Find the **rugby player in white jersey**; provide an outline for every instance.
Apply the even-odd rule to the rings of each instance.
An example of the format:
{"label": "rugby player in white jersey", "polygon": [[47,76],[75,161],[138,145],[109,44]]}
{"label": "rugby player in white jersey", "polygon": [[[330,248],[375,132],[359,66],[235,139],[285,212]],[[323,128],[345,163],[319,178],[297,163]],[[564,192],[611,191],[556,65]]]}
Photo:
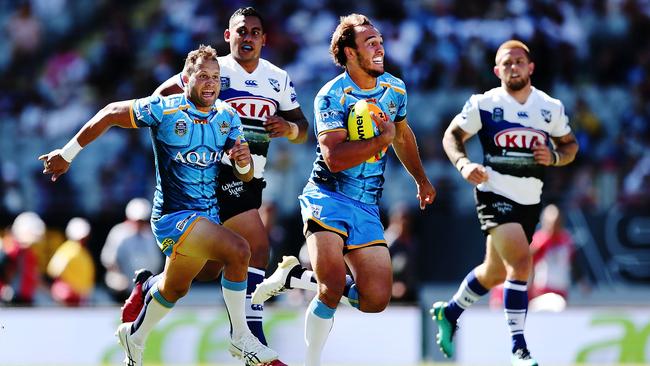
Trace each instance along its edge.
{"label": "rugby player in white jersey", "polygon": [[[254,163],[254,178],[249,182],[242,182],[233,174],[222,169],[218,180],[221,187],[217,193],[220,206],[220,217],[223,225],[244,237],[251,245],[251,256],[249,265],[246,314],[249,327],[253,333],[263,344],[267,344],[262,326],[263,304],[251,304],[251,294],[259,283],[263,281],[269,258],[269,240],[258,211],[262,201],[262,191],[266,184],[263,177],[264,169],[271,139],[284,137],[293,143],[304,143],[307,138],[308,123],[299,105],[293,84],[286,72],[261,57],[261,50],[267,40],[262,16],[252,6],[235,10],[229,21],[229,26],[224,32],[224,40],[230,44],[230,54],[218,58],[221,69],[221,90],[218,97],[234,108],[240,117]],[[136,286],[123,308],[122,321],[129,321],[138,314],[143,304],[143,294],[160,278],[145,270],[135,275]],[[173,76],[157,88],[154,94],[168,95],[182,92],[184,85],[181,73]],[[204,281],[216,279],[222,268],[222,263],[209,261],[196,279]],[[281,361],[276,360],[269,364],[275,366],[285,365]],[[230,165],[229,161],[223,160],[223,164]]]}
{"label": "rugby player in white jersey", "polygon": [[[474,185],[477,211],[482,230],[486,236],[486,253],[484,261],[467,275],[454,296],[447,302],[434,302],[431,313],[438,327],[437,342],[446,357],[453,357],[453,337],[459,315],[495,286],[504,283],[504,307],[506,320],[512,339],[512,365],[517,366],[534,366],[538,364],[530,355],[524,336],[524,328],[528,302],[527,283],[532,267],[532,258],[529,245],[539,217],[544,174],[547,167],[563,166],[572,162],[578,150],[578,144],[570,129],[562,102],[531,86],[531,78],[535,65],[531,60],[528,47],[520,41],[510,40],[501,45],[496,52],[494,73],[501,81],[501,86],[471,97],[457,116],[452,120],[443,137],[443,146],[449,158],[465,180]],[[484,154],[483,163],[473,162],[466,155],[465,142],[475,134],[479,136]]]}

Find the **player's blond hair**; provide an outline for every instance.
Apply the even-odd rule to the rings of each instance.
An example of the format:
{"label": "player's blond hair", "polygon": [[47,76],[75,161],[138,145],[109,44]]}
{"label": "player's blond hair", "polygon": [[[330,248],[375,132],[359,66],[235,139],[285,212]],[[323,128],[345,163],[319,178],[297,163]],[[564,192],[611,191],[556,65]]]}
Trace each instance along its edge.
{"label": "player's blond hair", "polygon": [[204,59],[218,61],[218,56],[216,50],[210,46],[201,44],[198,49],[193,50],[189,52],[186,58],[183,70],[183,73],[188,76],[192,75],[196,70],[196,65],[198,60]]}
{"label": "player's blond hair", "polygon": [[344,51],[345,47],[357,48],[355,38],[356,33],[354,28],[357,26],[369,25],[374,27],[370,20],[364,15],[354,13],[349,15],[340,17],[340,22],[333,34],[331,39],[330,50],[334,63],[339,66],[345,68],[347,61],[347,59]]}
{"label": "player's blond hair", "polygon": [[524,50],[529,61],[531,60],[530,51],[527,45],[521,41],[512,39],[507,41],[506,41],[499,46],[495,55],[495,64],[498,64],[501,58],[504,51],[517,48]]}

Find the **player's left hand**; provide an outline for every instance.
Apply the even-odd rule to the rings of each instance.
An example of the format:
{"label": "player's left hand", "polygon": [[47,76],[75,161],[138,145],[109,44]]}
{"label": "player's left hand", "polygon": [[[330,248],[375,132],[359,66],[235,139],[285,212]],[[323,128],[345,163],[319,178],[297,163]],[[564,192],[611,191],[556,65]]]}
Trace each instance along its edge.
{"label": "player's left hand", "polygon": [[242,144],[239,136],[233,146],[228,152],[228,157],[238,165],[241,167],[244,167],[251,162],[251,158],[250,151],[248,144]]}
{"label": "player's left hand", "polygon": [[417,191],[418,189],[417,197],[419,201],[419,206],[421,210],[425,209],[427,205],[432,204],[435,199],[436,195],[436,190],[427,178],[423,183],[417,183]]}
{"label": "player's left hand", "polygon": [[54,183],[60,176],[64,174],[69,170],[70,165],[60,154],[62,150],[58,149],[50,152],[50,153],[39,156],[38,159],[43,161],[44,168],[42,172],[44,174],[51,174],[51,179]]}
{"label": "player's left hand", "polygon": [[547,145],[537,142],[532,148],[534,160],[537,163],[544,166],[549,166],[553,164],[553,158],[551,149]]}
{"label": "player's left hand", "polygon": [[291,132],[291,127],[288,121],[281,117],[276,115],[267,117],[267,118],[263,123],[265,130],[269,133],[269,137],[274,138],[282,137],[286,137],[290,136]]}

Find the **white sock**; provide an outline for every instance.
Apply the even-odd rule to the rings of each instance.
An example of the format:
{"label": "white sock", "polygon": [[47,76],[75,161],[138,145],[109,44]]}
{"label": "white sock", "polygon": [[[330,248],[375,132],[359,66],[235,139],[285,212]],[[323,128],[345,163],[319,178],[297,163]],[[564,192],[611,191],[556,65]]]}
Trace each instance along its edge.
{"label": "white sock", "polygon": [[150,332],[173,307],[176,304],[166,300],[158,290],[158,285],[156,282],[152,287],[146,297],[144,306],[135,322],[133,322],[131,331],[133,343],[143,346]]}
{"label": "white sock", "polygon": [[222,278],[222,292],[224,300],[230,320],[232,331],[231,335],[234,340],[244,333],[249,331],[246,321],[245,308],[247,281],[235,282],[227,280],[223,275]]}
{"label": "white sock", "polygon": [[315,297],[310,304],[306,312],[305,325],[305,341],[306,345],[305,366],[321,366],[321,354],[334,322],[333,316],[336,309],[330,308]]}

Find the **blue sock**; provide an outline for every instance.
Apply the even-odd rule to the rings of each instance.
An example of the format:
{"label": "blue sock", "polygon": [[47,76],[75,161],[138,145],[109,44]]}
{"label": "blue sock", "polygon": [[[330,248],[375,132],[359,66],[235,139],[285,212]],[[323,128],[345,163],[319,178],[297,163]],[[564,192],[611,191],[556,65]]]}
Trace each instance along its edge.
{"label": "blue sock", "polygon": [[267,345],[267,341],[263,329],[263,318],[264,304],[252,304],[251,301],[252,294],[255,290],[257,284],[261,283],[264,279],[264,271],[256,268],[249,267],[248,272],[248,283],[246,293],[246,306],[245,311],[247,324],[252,333],[262,344]]}
{"label": "blue sock", "polygon": [[455,295],[452,298],[445,309],[445,317],[451,322],[455,324],[462,313],[465,310],[475,303],[479,299],[486,294],[489,290],[482,286],[478,280],[473,269],[464,279]]}
{"label": "blue sock", "polygon": [[527,281],[507,280],[504,284],[504,307],[505,315],[512,339],[512,351],[514,353],[518,349],[527,347],[524,335],[525,320],[528,306]]}
{"label": "blue sock", "polygon": [[359,299],[359,294],[356,285],[354,281],[350,276],[346,276],[346,284],[344,289],[343,296],[347,297],[349,301],[350,305],[358,309],[360,308]]}
{"label": "blue sock", "polygon": [[333,318],[335,311],[336,313],[336,308],[331,308],[321,301],[316,297],[309,304],[309,311],[317,316],[322,319],[329,319]]}

